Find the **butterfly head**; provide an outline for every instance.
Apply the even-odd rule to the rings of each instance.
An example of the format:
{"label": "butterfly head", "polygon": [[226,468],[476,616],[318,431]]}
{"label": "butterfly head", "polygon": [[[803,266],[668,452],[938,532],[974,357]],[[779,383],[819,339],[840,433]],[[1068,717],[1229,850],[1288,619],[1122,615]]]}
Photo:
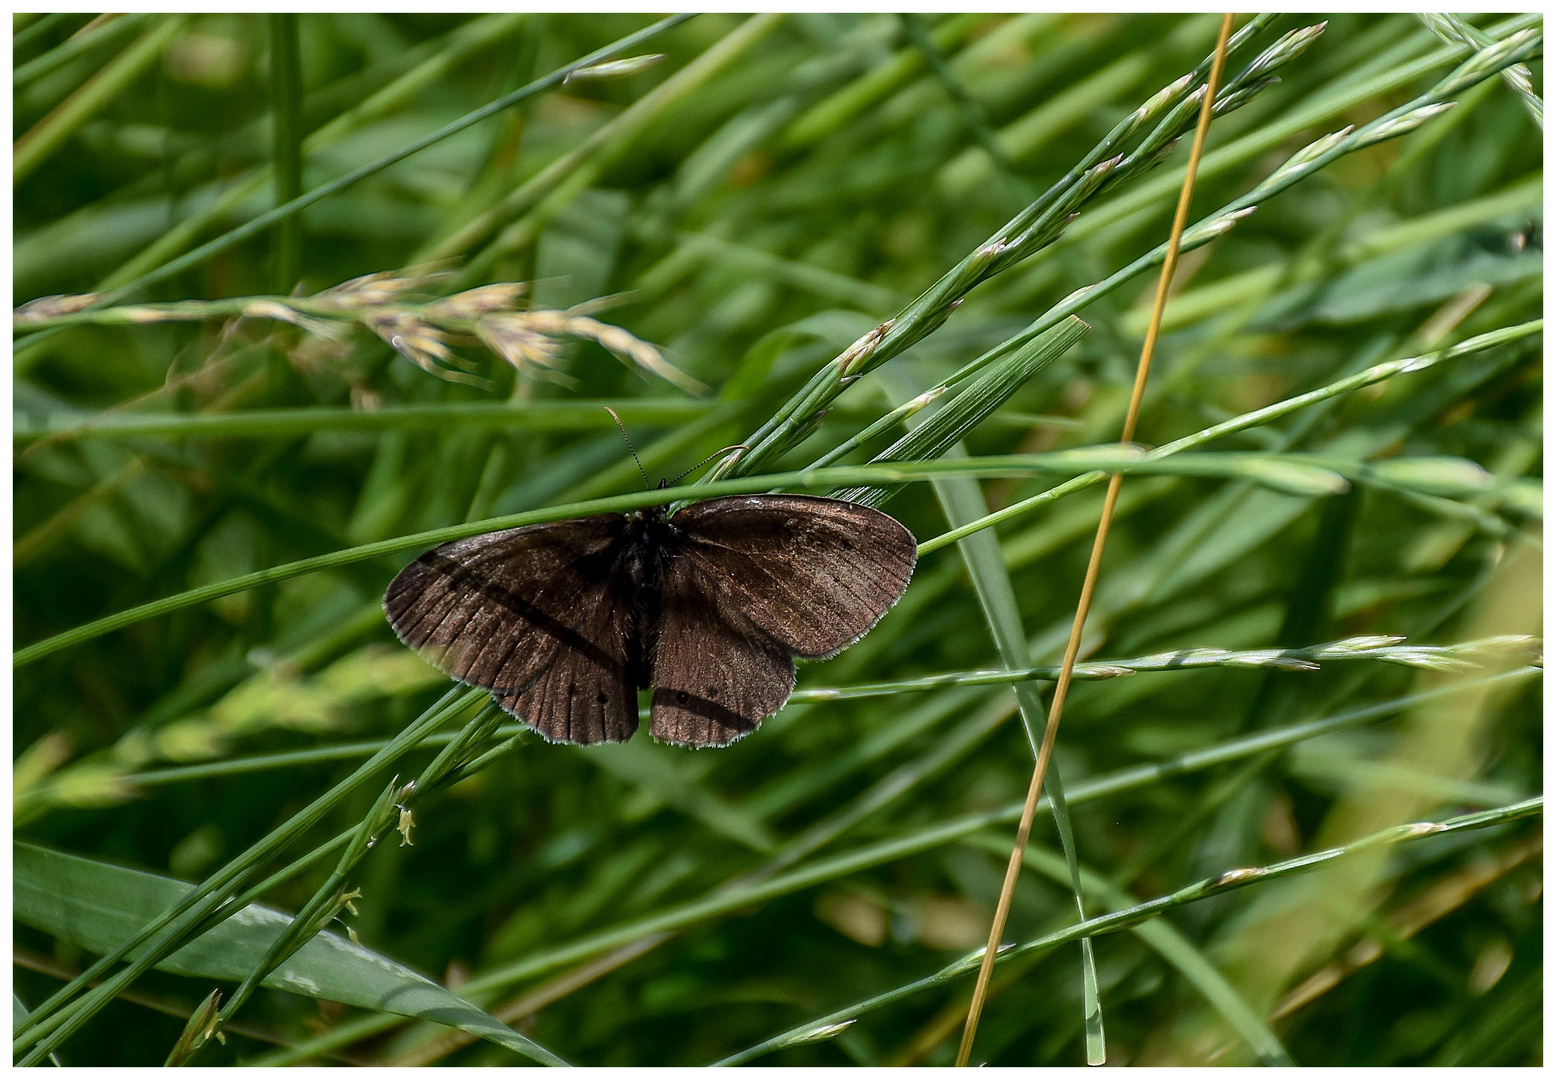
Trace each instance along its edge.
{"label": "butterfly head", "polygon": [[[669,506],[661,504],[632,511],[627,514],[629,537],[635,543],[646,541],[653,543],[661,543],[668,538],[670,533],[679,531],[669,524]],[[672,485],[672,481],[662,478],[652,490],[661,491],[668,489]]]}
{"label": "butterfly head", "polygon": [[[670,521],[668,505],[653,505],[627,514],[629,533],[634,540],[662,544],[679,534],[679,530]],[[657,490],[664,490],[668,485],[662,480]]]}

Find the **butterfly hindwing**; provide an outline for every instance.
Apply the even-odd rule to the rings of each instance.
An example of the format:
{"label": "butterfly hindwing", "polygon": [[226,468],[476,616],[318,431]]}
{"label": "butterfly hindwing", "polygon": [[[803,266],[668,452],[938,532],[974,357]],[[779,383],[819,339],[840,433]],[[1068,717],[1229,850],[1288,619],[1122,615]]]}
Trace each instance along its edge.
{"label": "butterfly hindwing", "polygon": [[845,501],[799,495],[757,495],[713,499],[689,505],[671,519],[683,534],[682,551],[754,626],[800,657],[813,658],[831,655],[862,636],[901,597],[916,564],[916,542],[909,531],[885,513]]}
{"label": "butterfly hindwing", "polygon": [[579,742],[620,741],[631,736],[637,725],[631,654],[637,631],[619,586],[621,541],[626,519],[617,514],[503,531],[441,545],[409,564],[391,583],[383,605],[398,636],[437,667],[461,681],[490,689],[504,707],[549,739]]}
{"label": "butterfly hindwing", "polygon": [[653,657],[653,688],[650,729],[656,740],[700,747],[726,745],[751,732],[785,703],[794,686],[794,667],[788,649],[754,626],[729,601],[729,596],[690,559],[677,558],[666,567],[663,614],[659,623]]}

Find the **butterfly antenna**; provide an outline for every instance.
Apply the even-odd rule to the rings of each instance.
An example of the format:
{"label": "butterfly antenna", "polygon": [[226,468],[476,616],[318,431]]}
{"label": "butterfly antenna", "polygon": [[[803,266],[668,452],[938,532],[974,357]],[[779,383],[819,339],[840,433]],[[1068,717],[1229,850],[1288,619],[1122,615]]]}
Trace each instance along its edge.
{"label": "butterfly antenna", "polygon": [[670,481],[672,485],[676,483],[681,479],[717,458],[732,451],[747,451],[751,448],[746,444],[735,444],[721,449],[715,452],[692,467],[686,470]]}
{"label": "butterfly antenna", "polygon": [[614,409],[609,406],[603,406],[615,421],[643,478],[647,489],[652,490],[653,486],[650,482],[640,460],[637,455],[624,426],[619,416]]}

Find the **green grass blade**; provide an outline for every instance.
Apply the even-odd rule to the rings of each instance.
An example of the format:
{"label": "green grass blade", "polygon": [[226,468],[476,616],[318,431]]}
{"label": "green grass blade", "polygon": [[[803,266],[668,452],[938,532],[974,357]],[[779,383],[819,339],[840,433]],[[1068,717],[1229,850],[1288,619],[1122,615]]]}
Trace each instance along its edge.
{"label": "green grass blade", "polygon": [[[479,701],[480,694],[454,690],[444,695],[440,701],[348,777],[255,844],[126,941],[120,944],[38,1007],[27,1024],[19,1025],[12,1037],[23,1050],[45,1037],[44,1048],[61,1040],[110,999],[114,993],[178,947],[185,935],[205,921],[223,902],[225,891],[255,872],[261,861],[301,834],[358,785],[373,776],[376,770],[427,737],[451,716]],[[144,944],[146,948],[129,965],[78,999],[82,990]],[[38,1027],[47,1020],[49,1027],[45,1032]]]}
{"label": "green grass blade", "polygon": [[[192,886],[170,878],[27,844],[16,844],[13,856],[15,917],[27,925],[95,953],[106,953],[191,892]],[[549,1051],[497,1021],[462,998],[387,957],[327,931],[313,938],[262,980],[265,986],[299,995],[449,1024],[499,1044],[529,1059],[554,1066],[566,1064]],[[293,918],[271,908],[251,903],[234,917],[179,949],[157,965],[158,969],[193,978],[238,982],[293,922]]]}
{"label": "green grass blade", "polygon": [[90,118],[107,107],[127,86],[157,60],[163,48],[184,26],[186,19],[180,15],[170,15],[148,30],[134,43],[16,141],[13,153],[13,188],[23,182],[72,138]]}
{"label": "green grass blade", "polygon": [[[17,65],[13,71],[13,87],[19,88],[51,72],[82,55],[135,29],[146,16],[139,14],[124,14],[92,29],[86,29],[73,35],[60,45],[22,64]],[[13,49],[17,49],[17,42],[13,38]]]}
{"label": "green grass blade", "polygon": [[[1200,950],[1164,918],[1134,926],[1132,931],[1167,961],[1211,1003],[1247,1042],[1266,1066],[1290,1066],[1294,1064],[1278,1037]],[[1089,895],[1101,898],[1111,910],[1124,910],[1139,904],[1138,899],[1113,886],[1101,875],[1082,866],[1080,876]],[[1038,847],[1029,847],[1025,855],[1025,864],[1065,888],[1070,886],[1071,871],[1068,861]],[[969,842],[1000,860],[1008,856],[1008,843],[1004,837],[981,833]]]}
{"label": "green grass blade", "polygon": [[[1407,843],[1440,834],[1487,828],[1543,813],[1543,798],[1534,798],[1517,804],[1437,822],[1419,822],[1390,828],[1340,847],[1259,868],[1230,870],[1216,877],[1197,882],[1174,893],[1086,921],[1004,951],[998,962],[1095,935],[1131,928],[1175,907],[1264,881],[1305,873],[1319,866],[1380,845]],[[930,976],[838,1010],[715,1063],[724,1066],[739,1064],[786,1047],[833,1036],[867,1012],[976,972],[981,950]]]}
{"label": "green grass blade", "polygon": [[[298,15],[294,13],[278,13],[269,15],[273,128],[273,170],[276,206],[284,205],[298,198],[302,190],[302,77],[300,65]],[[277,293],[288,294],[297,283],[301,241],[301,215],[292,215],[281,220],[276,227],[273,255]]]}
{"label": "green grass blade", "polygon": [[[740,911],[750,904],[961,840],[993,826],[1010,825],[1019,819],[1022,807],[1019,801],[988,813],[979,813],[915,829],[911,832],[815,862],[758,886],[720,889],[703,898],[527,957],[520,963],[483,972],[466,985],[471,996],[482,1002],[512,983],[651,935],[692,925],[705,919]],[[1471,686],[1509,685],[1541,675],[1541,669],[1525,667],[1483,679],[1415,694],[1332,716],[1228,741],[1166,761],[1144,765],[1077,783],[1068,794],[1071,806],[1292,746],[1315,737],[1398,714],[1420,703],[1455,694]],[[291,1064],[382,1030],[386,1023],[380,1019],[353,1026],[267,1059],[266,1064]],[[1038,809],[1050,806],[1045,795]]]}
{"label": "green grass blade", "polygon": [[687,14],[666,17],[645,29],[605,46],[458,119],[382,158],[353,170],[286,203],[115,289],[112,296],[124,296],[181,273],[288,218],[342,190],[462,131],[509,107],[561,84],[573,71],[588,67],[630,50],[654,36],[693,17]]}
{"label": "green grass blade", "polygon": [[[1016,598],[995,536],[985,530],[958,543],[999,656],[1007,668],[1029,667],[1031,657]],[[1094,957],[1088,942],[1082,944],[1083,1014],[1089,1064],[1100,1064],[1106,1057],[1101,1008]],[[987,505],[975,481],[958,478],[947,478],[933,481],[943,512],[952,528],[987,515]],[[1085,920],[1085,900],[1079,876],[1079,861],[1057,764],[1049,764],[1049,803],[1072,875],[1073,894],[1080,919]],[[1013,684],[1020,715],[1034,756],[1040,741],[1045,712],[1035,685],[1025,682]],[[887,372],[881,376],[898,398],[911,398],[914,389],[899,373]]]}
{"label": "green grass blade", "polygon": [[322,432],[380,432],[442,430],[452,426],[476,426],[537,432],[613,431],[615,427],[603,407],[608,404],[621,415],[623,422],[633,427],[677,426],[709,415],[717,407],[707,402],[683,400],[611,399],[607,401],[571,400],[523,402],[457,402],[423,405],[389,406],[371,411],[324,407],[215,413],[164,414],[112,412],[89,415],[18,415],[13,426],[13,441],[132,437],[183,438],[286,438]]}

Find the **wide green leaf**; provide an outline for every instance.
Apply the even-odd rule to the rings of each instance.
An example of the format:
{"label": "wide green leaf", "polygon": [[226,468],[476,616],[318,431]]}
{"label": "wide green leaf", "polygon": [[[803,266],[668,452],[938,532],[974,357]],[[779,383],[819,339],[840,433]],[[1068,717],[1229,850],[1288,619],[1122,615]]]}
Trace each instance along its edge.
{"label": "wide green leaf", "polygon": [[[19,921],[98,954],[109,951],[186,894],[192,886],[175,879],[19,842],[13,846],[13,916]],[[560,1058],[452,992],[398,962],[327,931],[313,938],[262,982],[270,988],[374,1010],[427,1020],[464,1030],[535,1061],[551,1065],[567,1065]],[[243,979],[292,920],[285,913],[254,903],[168,957],[158,968],[175,974],[235,982]]]}

